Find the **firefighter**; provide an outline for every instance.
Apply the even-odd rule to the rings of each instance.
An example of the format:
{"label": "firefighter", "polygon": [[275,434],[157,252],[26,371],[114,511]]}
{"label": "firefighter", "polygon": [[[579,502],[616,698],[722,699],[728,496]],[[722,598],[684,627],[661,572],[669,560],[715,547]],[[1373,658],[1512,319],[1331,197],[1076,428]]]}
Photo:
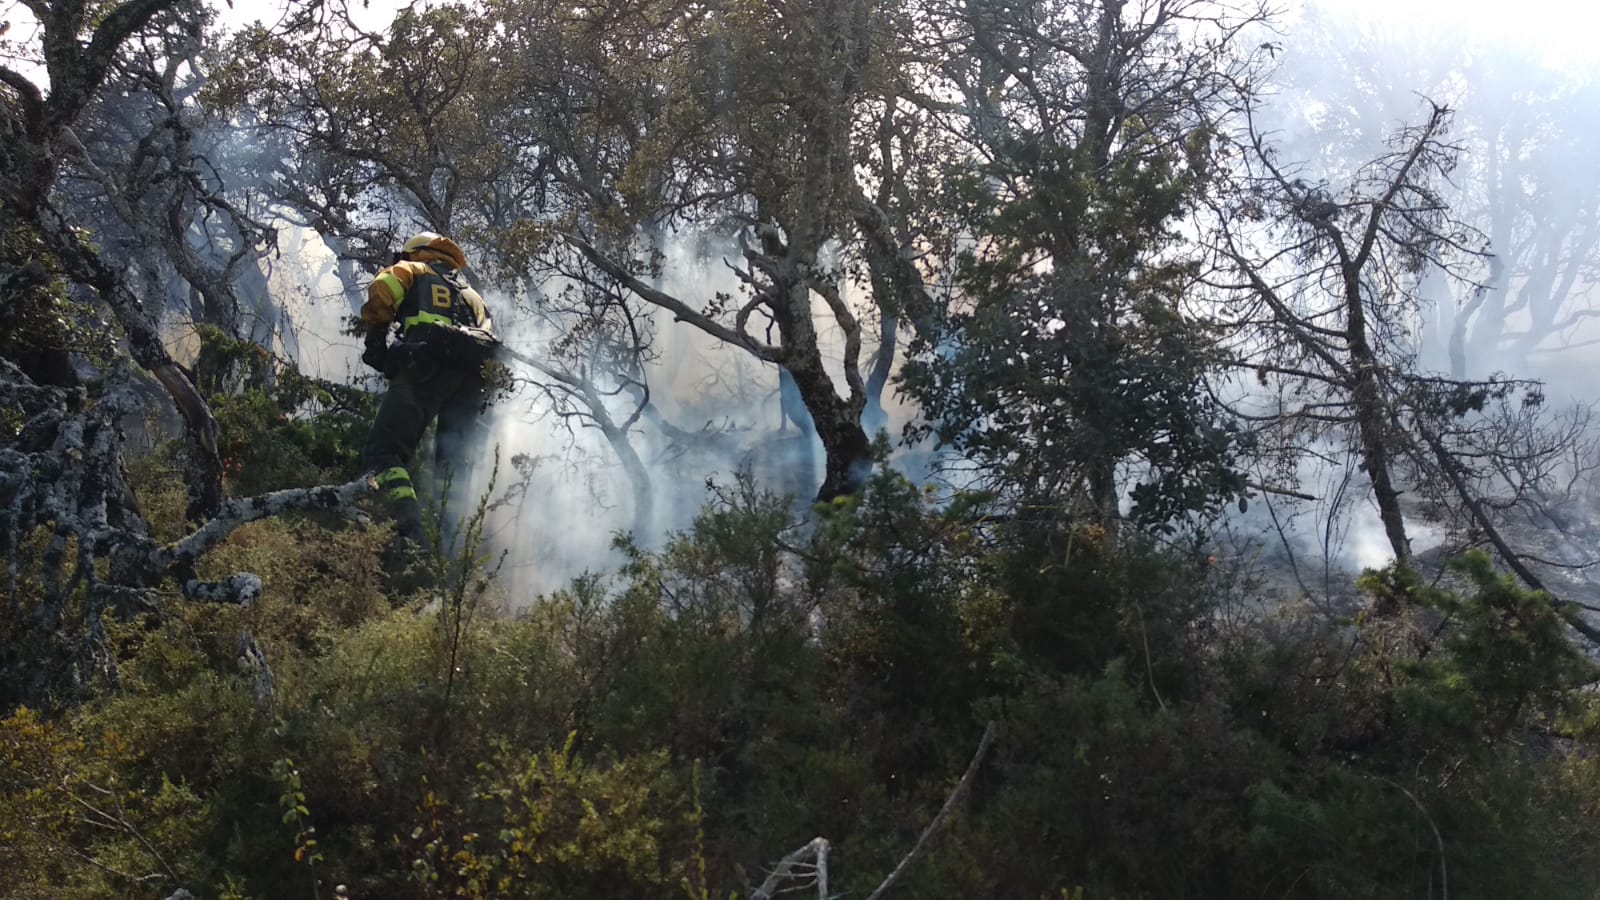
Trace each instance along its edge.
{"label": "firefighter", "polygon": [[[437,418],[435,464],[440,476],[461,477],[466,467],[470,433],[487,404],[488,390],[483,369],[499,347],[482,297],[463,280],[462,271],[467,265],[465,254],[453,240],[432,232],[422,232],[406,241],[390,266],[377,273],[359,315],[368,328],[362,361],[388,377],[388,388],[370,431],[362,460],[391,508],[400,537],[420,548],[426,542],[420,507],[411,475],[414,454],[427,427]],[[388,343],[391,330],[399,337],[396,343]]]}

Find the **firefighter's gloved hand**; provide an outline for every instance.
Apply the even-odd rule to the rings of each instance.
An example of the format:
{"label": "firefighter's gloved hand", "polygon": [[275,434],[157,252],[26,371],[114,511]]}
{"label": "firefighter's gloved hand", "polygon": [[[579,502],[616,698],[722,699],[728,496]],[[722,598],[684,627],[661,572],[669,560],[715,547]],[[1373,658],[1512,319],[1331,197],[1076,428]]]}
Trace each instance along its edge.
{"label": "firefighter's gloved hand", "polygon": [[386,368],[387,356],[387,348],[382,345],[369,345],[360,358],[364,364],[380,372],[384,372]]}
{"label": "firefighter's gloved hand", "polygon": [[388,350],[386,329],[380,328],[373,328],[367,332],[364,352],[361,357],[362,362],[368,366],[380,372],[386,372],[388,360]]}

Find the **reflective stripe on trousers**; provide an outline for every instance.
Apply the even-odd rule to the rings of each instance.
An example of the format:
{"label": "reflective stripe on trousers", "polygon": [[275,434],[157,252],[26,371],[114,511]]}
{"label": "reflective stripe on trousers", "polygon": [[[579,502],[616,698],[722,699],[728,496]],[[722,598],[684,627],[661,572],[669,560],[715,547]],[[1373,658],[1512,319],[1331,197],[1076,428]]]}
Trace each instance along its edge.
{"label": "reflective stripe on trousers", "polygon": [[377,474],[374,479],[380,491],[384,491],[387,499],[391,501],[416,500],[416,494],[408,471],[403,467],[396,466],[383,471]]}

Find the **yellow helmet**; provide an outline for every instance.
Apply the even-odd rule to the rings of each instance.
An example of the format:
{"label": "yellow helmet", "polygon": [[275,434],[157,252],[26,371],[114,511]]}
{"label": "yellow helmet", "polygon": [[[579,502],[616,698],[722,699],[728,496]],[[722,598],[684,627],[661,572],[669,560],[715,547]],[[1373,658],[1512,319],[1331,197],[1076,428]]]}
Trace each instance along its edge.
{"label": "yellow helmet", "polygon": [[418,233],[405,242],[401,249],[402,253],[410,253],[427,246],[432,242],[442,240],[442,235],[429,231],[424,231]]}
{"label": "yellow helmet", "polygon": [[430,231],[423,231],[409,238],[402,246],[400,252],[404,257],[420,252],[436,254],[451,262],[458,269],[467,267],[467,262],[463,250],[451,239]]}

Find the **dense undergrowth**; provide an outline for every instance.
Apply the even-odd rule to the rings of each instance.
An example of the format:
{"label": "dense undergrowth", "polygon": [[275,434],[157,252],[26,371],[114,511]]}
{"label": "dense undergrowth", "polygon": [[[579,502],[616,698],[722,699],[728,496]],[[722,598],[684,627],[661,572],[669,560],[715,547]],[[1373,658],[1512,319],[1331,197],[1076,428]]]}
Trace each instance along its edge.
{"label": "dense undergrowth", "polygon": [[[1572,649],[1546,599],[1517,589],[1476,556],[1460,564],[1461,592],[1417,584],[1402,572],[1369,574],[1361,616],[1335,623],[1284,602],[1274,613],[1242,620],[1217,614],[1229,590],[1192,556],[1044,523],[974,521],[959,503],[939,505],[891,472],[853,499],[816,508],[807,528],[794,528],[788,503],[739,484],[715,494],[693,526],[657,553],[629,546],[626,565],[529,605],[476,578],[432,605],[397,592],[380,569],[385,529],[306,520],[265,521],[243,528],[207,565],[260,572],[267,591],[247,609],[174,603],[124,620],[108,637],[117,675],[95,698],[47,712],[15,707],[0,724],[0,864],[7,897],[165,897],[181,885],[201,897],[352,897],[746,897],[774,860],[819,835],[828,839],[833,894],[866,897],[908,850],[954,786],[990,720],[999,736],[949,825],[893,891],[900,897],[1592,897],[1600,876],[1600,767],[1593,667]],[[149,514],[181,515],[180,490],[157,464],[138,468]],[[275,677],[270,695],[239,671],[235,638],[245,628],[268,653]]]}
{"label": "dense undergrowth", "polygon": [[[504,595],[475,546],[439,563],[426,590],[384,571],[388,528],[304,516],[251,523],[202,561],[204,577],[245,570],[263,576],[264,596],[245,608],[170,601],[117,618],[91,657],[101,662],[86,694],[35,690],[0,719],[0,867],[4,898],[168,898],[178,887],[216,898],[362,897],[747,897],[777,859],[819,836],[828,839],[832,895],[867,896],[902,859],[952,790],[990,722],[998,735],[950,821],[892,891],[903,898],[1593,897],[1600,878],[1600,712],[1590,688],[1597,676],[1545,596],[1520,590],[1477,555],[1460,561],[1449,590],[1397,570],[1367,574],[1361,614],[1340,622],[1281,597],[1258,614],[1236,615],[1242,590],[1203,555],[1051,516],[989,521],[968,498],[939,499],[885,469],[857,496],[818,506],[796,523],[792,504],[741,481],[714,489],[694,526],[655,551],[622,542],[626,564],[539,599]],[[362,406],[245,345],[210,335],[196,373],[228,431],[233,494],[350,477]],[[163,540],[184,534],[184,487],[160,450],[129,465],[145,518]],[[27,562],[1,622],[11,655],[32,603]],[[270,686],[240,662],[239,634],[250,633],[272,667]],[[37,648],[41,683],[85,654]]]}

